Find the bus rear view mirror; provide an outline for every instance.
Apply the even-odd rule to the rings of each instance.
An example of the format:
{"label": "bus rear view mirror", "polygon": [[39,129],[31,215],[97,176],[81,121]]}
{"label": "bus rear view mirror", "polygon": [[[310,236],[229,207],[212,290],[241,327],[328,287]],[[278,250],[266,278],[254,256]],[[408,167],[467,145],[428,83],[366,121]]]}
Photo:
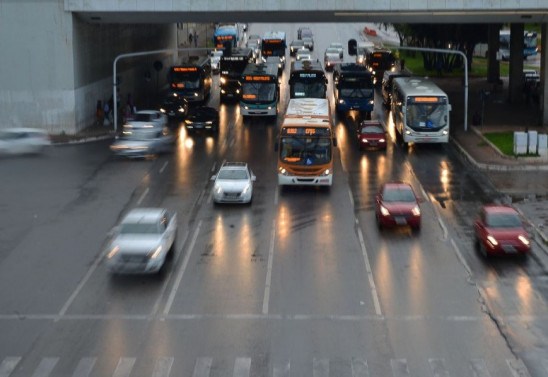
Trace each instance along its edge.
{"label": "bus rear view mirror", "polygon": [[337,138],[333,138],[333,146],[336,147],[337,147]]}
{"label": "bus rear view mirror", "polygon": [[357,53],[357,42],[355,39],[352,39],[348,40],[348,54],[351,56],[355,56]]}

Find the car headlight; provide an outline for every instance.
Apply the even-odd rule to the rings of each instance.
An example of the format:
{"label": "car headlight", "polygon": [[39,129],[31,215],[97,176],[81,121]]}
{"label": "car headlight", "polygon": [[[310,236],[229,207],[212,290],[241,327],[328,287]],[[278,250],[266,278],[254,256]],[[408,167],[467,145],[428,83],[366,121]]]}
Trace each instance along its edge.
{"label": "car headlight", "polygon": [[368,143],[368,140],[366,138],[362,138],[362,142],[364,143]]}
{"label": "car headlight", "polygon": [[488,242],[493,246],[497,246],[498,244],[497,240],[493,237],[493,236],[489,235],[487,237]]}
{"label": "car headlight", "polygon": [[417,204],[411,211],[414,216],[420,216],[421,212],[419,207]]}
{"label": "car headlight", "polygon": [[380,211],[383,216],[389,216],[390,214],[390,213],[385,207],[381,205],[380,207]]}
{"label": "car headlight", "polygon": [[387,141],[383,138],[381,138],[380,140],[379,138],[379,142],[383,143]]}
{"label": "car headlight", "polygon": [[369,105],[374,105],[374,100],[370,100],[369,103]]}
{"label": "car headlight", "polygon": [[185,109],[184,108],[180,108],[179,107],[178,112],[183,113],[185,112]]}
{"label": "car headlight", "polygon": [[339,99],[339,104],[343,104],[346,102],[342,99]]}
{"label": "car headlight", "polygon": [[149,258],[152,259],[153,259],[157,258],[160,254],[162,250],[162,246],[160,245],[153,251],[149,254]]}
{"label": "car headlight", "polygon": [[216,183],[214,189],[217,194],[222,194],[223,190],[221,186],[217,184]]}
{"label": "car headlight", "polygon": [[220,79],[220,83],[223,84],[227,83],[226,82],[226,78],[225,77],[221,77]]}
{"label": "car headlight", "polygon": [[248,183],[244,188],[242,191],[242,194],[245,194],[243,195],[247,194],[248,190],[249,191],[251,187],[252,186]]}
{"label": "car headlight", "polygon": [[160,112],[165,113],[166,113],[166,110],[164,108],[160,108]]}
{"label": "car headlight", "polygon": [[115,245],[109,252],[107,255],[107,258],[110,259],[112,258],[119,252],[120,248],[118,245]]}
{"label": "car headlight", "polygon": [[193,121],[192,123],[192,120],[187,119],[183,122],[185,122],[185,124],[190,125],[192,125]]}
{"label": "car headlight", "polygon": [[204,123],[209,124],[211,124],[209,125],[213,124],[213,121],[207,121]]}
{"label": "car headlight", "polygon": [[199,93],[195,92],[194,91],[194,96],[197,97],[199,96]]}
{"label": "car headlight", "polygon": [[530,243],[529,239],[525,236],[523,235],[519,235],[518,238],[524,245],[529,246],[530,244]]}

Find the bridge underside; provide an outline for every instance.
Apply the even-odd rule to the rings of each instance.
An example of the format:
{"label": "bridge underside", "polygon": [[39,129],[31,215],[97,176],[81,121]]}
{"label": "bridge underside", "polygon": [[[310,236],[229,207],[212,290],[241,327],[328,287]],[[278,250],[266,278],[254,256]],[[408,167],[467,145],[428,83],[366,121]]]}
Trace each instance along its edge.
{"label": "bridge underside", "polygon": [[474,11],[464,10],[422,11],[356,11],[334,10],[310,11],[243,11],[232,12],[198,11],[188,12],[166,11],[151,11],[137,12],[125,11],[121,12],[115,11],[75,12],[84,22],[99,23],[144,23],[153,24],[187,22],[218,22],[279,23],[344,22],[406,23],[537,23],[548,22],[548,11],[530,10],[518,9],[520,10],[504,10],[494,11],[478,10]]}

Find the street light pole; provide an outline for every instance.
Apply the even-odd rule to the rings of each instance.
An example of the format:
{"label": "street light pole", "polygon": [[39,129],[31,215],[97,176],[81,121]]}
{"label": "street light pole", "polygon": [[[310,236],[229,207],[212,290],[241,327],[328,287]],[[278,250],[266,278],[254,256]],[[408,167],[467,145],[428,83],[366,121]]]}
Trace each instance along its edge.
{"label": "street light pole", "polygon": [[463,56],[465,72],[464,77],[464,117],[464,130],[467,131],[468,125],[467,127],[468,121],[468,64],[466,55],[462,52],[457,50],[445,49],[420,48],[417,47],[409,47],[399,46],[395,49],[415,51],[432,52],[440,53],[445,54],[455,54]]}

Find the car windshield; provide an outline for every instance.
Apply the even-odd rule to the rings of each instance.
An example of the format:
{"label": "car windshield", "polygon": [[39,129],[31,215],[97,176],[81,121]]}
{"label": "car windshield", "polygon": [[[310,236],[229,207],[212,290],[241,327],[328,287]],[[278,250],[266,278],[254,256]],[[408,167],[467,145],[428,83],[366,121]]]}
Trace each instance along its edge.
{"label": "car windshield", "polygon": [[217,178],[223,180],[246,180],[248,179],[248,175],[246,171],[247,170],[239,169],[225,169],[220,171]]}
{"label": "car windshield", "polygon": [[141,222],[137,223],[131,223],[130,222],[121,224],[120,230],[120,234],[160,234],[161,232],[156,222],[152,223]]}
{"label": "car windshield", "polygon": [[416,201],[415,197],[413,193],[410,189],[402,188],[391,188],[389,189],[385,189],[383,195],[383,201],[388,202],[414,202]]}
{"label": "car windshield", "polygon": [[519,216],[517,214],[509,213],[498,213],[494,214],[487,214],[487,226],[491,227],[502,228],[514,228],[522,226]]}
{"label": "car windshield", "polygon": [[143,122],[147,122],[152,121],[156,118],[154,114],[148,114],[140,113],[136,113],[133,118],[134,121]]}
{"label": "car windshield", "polygon": [[364,133],[384,133],[384,131],[382,127],[378,126],[364,126],[366,127],[362,127],[361,132]]}

